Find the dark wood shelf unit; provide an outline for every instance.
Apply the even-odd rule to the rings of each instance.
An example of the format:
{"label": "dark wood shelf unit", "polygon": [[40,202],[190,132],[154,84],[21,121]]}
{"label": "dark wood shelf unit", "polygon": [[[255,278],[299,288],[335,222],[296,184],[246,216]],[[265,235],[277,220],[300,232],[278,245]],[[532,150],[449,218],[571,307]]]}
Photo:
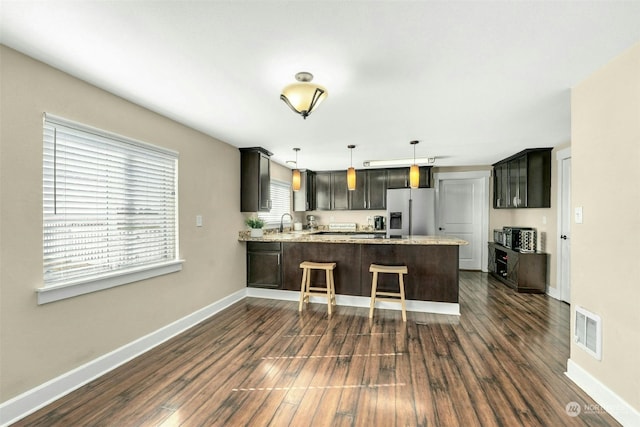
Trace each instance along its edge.
{"label": "dark wood shelf unit", "polygon": [[525,253],[511,250],[511,249],[493,242],[489,242],[488,263],[488,270],[493,276],[518,292],[545,293],[546,289],[547,265],[548,254],[540,252]]}

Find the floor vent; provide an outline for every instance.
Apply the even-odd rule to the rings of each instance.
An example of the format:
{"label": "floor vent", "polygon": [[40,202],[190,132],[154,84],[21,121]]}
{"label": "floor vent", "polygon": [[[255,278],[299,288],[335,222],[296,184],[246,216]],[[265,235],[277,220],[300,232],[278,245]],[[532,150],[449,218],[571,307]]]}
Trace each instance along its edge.
{"label": "floor vent", "polygon": [[590,312],[581,307],[576,307],[575,316],[575,324],[574,339],[576,343],[588,353],[598,360],[601,360],[602,342],[602,336],[601,317]]}

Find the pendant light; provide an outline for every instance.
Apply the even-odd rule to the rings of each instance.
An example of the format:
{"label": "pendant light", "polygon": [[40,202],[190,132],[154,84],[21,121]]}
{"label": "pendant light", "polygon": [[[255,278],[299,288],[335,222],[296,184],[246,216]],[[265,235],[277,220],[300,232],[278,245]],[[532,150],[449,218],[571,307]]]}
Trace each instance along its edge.
{"label": "pendant light", "polygon": [[351,155],[351,159],[350,166],[347,171],[347,184],[348,190],[352,191],[355,190],[356,186],[356,172],[354,168],[353,167],[353,160],[352,156],[353,150],[355,147],[355,145],[348,145]]}
{"label": "pendant light", "polygon": [[415,140],[410,142],[411,146],[412,144],[414,149],[413,163],[410,168],[409,174],[410,188],[415,189],[419,187],[420,175],[419,167],[416,163],[416,146],[420,141]]}
{"label": "pendant light", "polygon": [[300,148],[293,148],[296,154],[295,155],[295,169],[293,169],[292,174],[292,190],[295,192],[299,191],[301,187],[301,176],[300,171],[298,168],[298,153],[300,150]]}
{"label": "pendant light", "polygon": [[327,97],[327,90],[322,86],[310,83],[313,79],[313,75],[308,72],[300,72],[295,75],[297,83],[293,83],[285,87],[282,91],[280,98],[283,101],[296,113],[301,115],[305,120],[309,114]]}

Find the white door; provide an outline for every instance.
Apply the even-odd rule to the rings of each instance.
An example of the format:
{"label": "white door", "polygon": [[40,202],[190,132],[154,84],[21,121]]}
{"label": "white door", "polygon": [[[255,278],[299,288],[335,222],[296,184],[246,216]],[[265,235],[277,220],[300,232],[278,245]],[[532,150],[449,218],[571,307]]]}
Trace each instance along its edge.
{"label": "white door", "polygon": [[443,178],[438,180],[438,205],[439,209],[438,222],[438,231],[440,235],[455,236],[470,243],[460,247],[459,256],[459,268],[469,270],[482,270],[483,260],[482,251],[485,244],[482,231],[485,214],[483,211],[486,204],[484,200],[486,195],[484,178],[452,179]]}
{"label": "white door", "polygon": [[571,251],[571,157],[559,159],[560,177],[561,180],[559,188],[561,193],[559,196],[560,201],[559,224],[559,256],[558,273],[560,293],[560,299],[570,304],[570,297],[571,279],[570,275],[571,259],[570,255]]}

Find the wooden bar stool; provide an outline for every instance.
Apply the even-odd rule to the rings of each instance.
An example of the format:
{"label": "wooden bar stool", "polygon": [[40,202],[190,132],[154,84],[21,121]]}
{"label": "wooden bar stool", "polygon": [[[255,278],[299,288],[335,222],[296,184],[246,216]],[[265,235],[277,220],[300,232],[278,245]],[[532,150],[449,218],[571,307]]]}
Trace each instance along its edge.
{"label": "wooden bar stool", "polygon": [[[328,313],[330,316],[332,312],[332,306],[336,304],[335,289],[333,271],[336,266],[336,262],[315,262],[305,261],[300,264],[300,268],[303,269],[299,307],[299,311],[302,311],[303,303],[308,303],[311,296],[327,297]],[[312,286],[311,281],[311,270],[325,270],[326,283],[326,287],[322,287]]]}
{"label": "wooden bar stool", "polygon": [[[373,315],[376,301],[382,301],[400,303],[402,308],[402,318],[406,323],[406,316],[405,293],[403,275],[408,274],[408,270],[406,266],[388,266],[375,264],[371,264],[369,271],[373,273],[370,305],[369,318],[373,318]],[[377,291],[378,273],[398,274],[399,292],[389,292]]]}

